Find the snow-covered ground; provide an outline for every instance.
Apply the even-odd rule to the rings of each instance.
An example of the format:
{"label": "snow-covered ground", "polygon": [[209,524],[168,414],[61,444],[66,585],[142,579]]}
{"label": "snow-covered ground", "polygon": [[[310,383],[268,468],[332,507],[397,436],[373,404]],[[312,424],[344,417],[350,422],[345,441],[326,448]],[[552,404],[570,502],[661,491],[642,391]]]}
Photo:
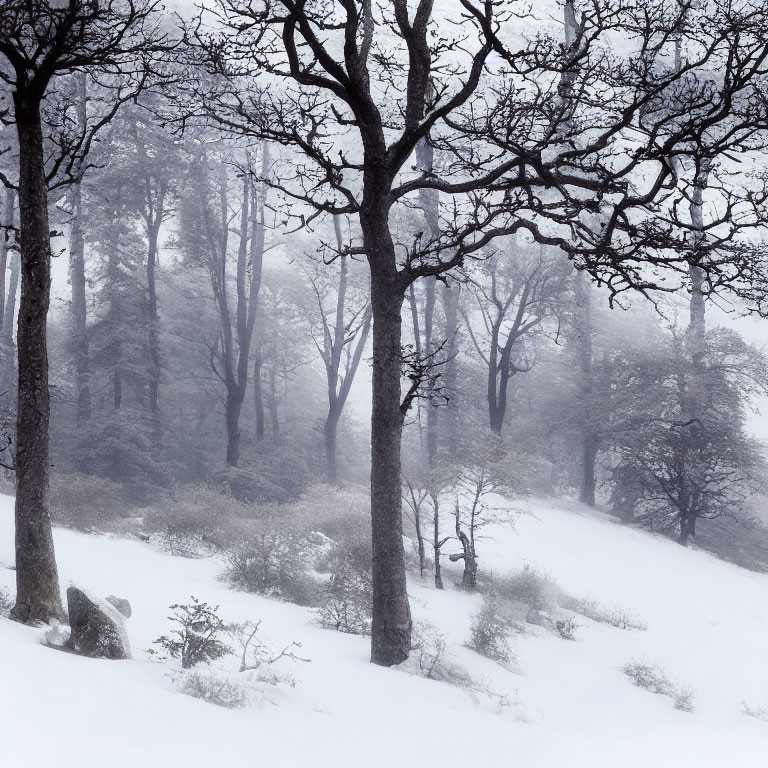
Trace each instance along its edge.
{"label": "snow-covered ground", "polygon": [[[43,647],[43,629],[24,627],[0,617],[0,767],[5,768],[152,768],[250,765],[279,768],[314,766],[404,768],[444,765],[594,768],[711,768],[765,766],[768,753],[768,723],[744,715],[742,701],[753,707],[768,707],[768,576],[749,572],[698,551],[687,551],[666,540],[620,526],[583,508],[550,502],[525,502],[513,528],[499,524],[480,545],[481,566],[501,572],[529,563],[551,574],[568,592],[625,608],[647,624],[647,631],[627,631],[581,618],[575,643],[541,631],[516,640],[517,671],[513,673],[463,647],[478,599],[449,587],[443,594],[415,581],[410,586],[414,615],[435,625],[450,641],[455,660],[513,703],[499,708],[456,687],[368,664],[368,641],[317,627],[309,610],[229,590],[217,577],[217,562],[169,557],[140,542],[55,530],[62,585],[73,581],[99,594],[126,596],[134,608],[128,627],[135,660],[122,662],[91,660]],[[168,664],[150,661],[144,651],[158,635],[169,631],[168,604],[188,601],[190,594],[217,605],[227,621],[262,620],[262,631],[275,648],[297,639],[311,662],[294,664],[295,687],[266,687],[262,702],[239,710],[223,709],[172,691]],[[695,692],[695,713],[675,711],[671,700],[633,686],[619,669],[632,659],[652,661]],[[13,586],[12,498],[0,496],[0,588]]]}

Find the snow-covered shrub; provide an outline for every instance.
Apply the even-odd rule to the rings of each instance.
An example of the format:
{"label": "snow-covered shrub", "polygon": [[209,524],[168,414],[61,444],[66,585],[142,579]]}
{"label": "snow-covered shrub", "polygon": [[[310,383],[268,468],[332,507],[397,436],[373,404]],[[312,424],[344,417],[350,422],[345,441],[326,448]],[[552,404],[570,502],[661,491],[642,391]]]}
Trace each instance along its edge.
{"label": "snow-covered shrub", "polygon": [[555,622],[555,628],[558,634],[564,639],[571,641],[576,640],[576,631],[578,626],[572,617],[565,617],[567,618],[560,619]]}
{"label": "snow-covered shrub", "polygon": [[194,557],[218,549],[223,549],[238,539],[243,520],[248,519],[252,513],[250,509],[219,488],[203,484],[194,484],[181,489],[173,500],[168,500],[144,512],[144,530],[160,547],[171,554]]}
{"label": "snow-covered shrub", "polygon": [[694,712],[694,692],[691,686],[686,685],[677,689],[673,697],[673,703],[675,709],[689,713]]}
{"label": "snow-covered shrub", "polygon": [[437,680],[462,687],[472,688],[472,680],[466,669],[453,661],[448,650],[448,644],[445,638],[432,624],[425,622],[419,622],[414,624],[412,636],[412,651],[411,656],[415,670],[419,675],[428,679]]}
{"label": "snow-covered shrub", "polygon": [[606,606],[592,598],[580,598],[563,592],[560,598],[560,606],[599,623],[606,623],[620,629],[642,631],[647,630],[647,625],[631,612],[619,606]]}
{"label": "snow-covered shrub", "polygon": [[622,667],[622,671],[630,680],[635,685],[652,693],[660,695],[671,696],[674,691],[674,687],[664,670],[658,665],[645,662],[631,661]]}
{"label": "snow-covered shrub", "polygon": [[510,618],[508,608],[499,599],[496,595],[489,595],[484,597],[480,608],[473,618],[468,646],[480,654],[500,663],[507,663],[513,660],[514,656],[512,648],[511,636],[516,630],[515,622]]}
{"label": "snow-covered shrub", "polygon": [[560,591],[559,587],[552,578],[536,569],[526,565],[523,568],[502,577],[495,577],[492,583],[494,591],[501,597],[521,603],[527,607],[525,620],[533,624],[545,624],[548,617],[552,615],[558,606]]}
{"label": "snow-covered shrub", "polygon": [[351,526],[344,532],[340,531],[335,534],[341,538],[333,542],[317,567],[320,572],[331,574],[321,588],[321,601],[318,610],[318,619],[322,626],[353,634],[370,635],[372,598],[371,551],[370,537],[364,527],[355,528]]}
{"label": "snow-covered shrub", "polygon": [[0,615],[8,617],[14,605],[14,600],[8,591],[3,588],[0,588]]}
{"label": "snow-covered shrub", "polygon": [[271,684],[286,682],[293,686],[293,680],[289,675],[281,674],[275,671],[265,673],[266,669],[282,660],[309,662],[309,659],[299,656],[297,652],[302,648],[301,643],[294,641],[278,652],[271,649],[260,635],[261,622],[245,621],[247,622],[232,624],[226,629],[237,646],[240,657],[239,672],[256,672],[259,680]]}
{"label": "snow-covered shrub", "polygon": [[227,556],[228,566],[224,575],[233,586],[255,593],[277,597],[301,605],[312,605],[317,603],[318,587],[308,571],[310,563],[307,540],[286,522],[271,517],[251,527],[242,543],[230,550]]}
{"label": "snow-covered shrub", "polygon": [[252,694],[248,679],[220,670],[209,668],[182,671],[172,677],[174,689],[181,693],[207,702],[214,705],[231,709],[242,708],[248,704]]}
{"label": "snow-covered shrub", "polygon": [[118,521],[126,517],[131,505],[126,499],[123,485],[110,479],[76,472],[62,474],[54,473],[51,477],[51,515],[55,523],[82,531],[103,530],[112,526]]}
{"label": "snow-covered shrub", "polygon": [[666,696],[672,699],[675,709],[687,712],[693,712],[694,691],[688,686],[677,686],[670,678],[665,670],[658,664],[641,661],[631,661],[620,669],[631,681],[635,685],[654,694]]}
{"label": "snow-covered shrub", "polygon": [[192,596],[192,604],[174,604],[169,607],[173,612],[169,619],[176,625],[169,635],[163,635],[153,642],[163,650],[157,651],[151,649],[149,653],[156,653],[174,658],[179,658],[183,669],[189,669],[198,664],[215,660],[232,653],[232,649],[218,638],[226,629],[223,621],[218,615],[218,606],[212,606]]}
{"label": "snow-covered shrub", "polygon": [[750,705],[745,701],[741,701],[742,708],[742,712],[746,715],[753,718],[759,719],[768,723],[768,706]]}
{"label": "snow-covered shrub", "polygon": [[312,475],[303,449],[289,438],[286,444],[275,447],[267,453],[257,453],[251,456],[248,467],[230,467],[217,474],[216,480],[226,486],[233,497],[239,501],[248,505],[261,504],[288,504],[297,500],[306,490],[311,480]]}

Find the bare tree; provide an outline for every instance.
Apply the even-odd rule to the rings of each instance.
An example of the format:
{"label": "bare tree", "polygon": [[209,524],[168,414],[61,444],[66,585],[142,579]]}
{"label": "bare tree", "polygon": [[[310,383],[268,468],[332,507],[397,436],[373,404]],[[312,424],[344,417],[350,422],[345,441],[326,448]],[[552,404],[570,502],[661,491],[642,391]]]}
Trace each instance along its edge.
{"label": "bare tree", "polygon": [[[330,483],[338,484],[337,453],[337,436],[338,424],[344,408],[368,338],[371,322],[371,311],[366,289],[361,296],[353,296],[349,280],[349,256],[346,251],[339,217],[334,217],[334,227],[336,239],[335,259],[339,264],[338,281],[332,290],[324,278],[327,270],[313,261],[304,269],[318,304],[319,332],[315,332],[317,323],[311,323],[313,340],[325,365],[329,404],[328,411],[323,427],[326,458],[327,478]],[[335,298],[334,306],[329,310],[326,305],[328,298]]]}
{"label": "bare tree", "polygon": [[14,616],[24,622],[45,621],[62,613],[49,512],[49,402],[46,322],[50,293],[50,233],[47,202],[49,187],[72,181],[89,150],[95,131],[109,121],[126,96],[125,88],[114,91],[111,107],[86,129],[79,131],[73,140],[61,139],[46,159],[43,110],[51,105],[45,100],[57,78],[77,70],[101,71],[117,81],[127,80],[132,94],[146,80],[149,60],[157,49],[167,47],[149,17],[158,4],[152,0],[105,1],[81,0],[32,0],[22,3],[5,3],[0,10],[0,55],[8,68],[0,67],[0,77],[13,92],[13,114],[18,140],[18,193],[20,217],[21,291],[18,331],[18,415],[17,430],[16,563],[17,591]]}
{"label": "bare tree", "polygon": [[[230,224],[232,217],[229,199],[229,181],[226,166],[221,162],[216,189],[210,180],[211,160],[203,153],[191,166],[193,192],[188,195],[182,213],[180,238],[192,261],[205,269],[208,275],[219,320],[219,334],[215,342],[209,345],[211,367],[225,389],[225,417],[227,433],[226,463],[230,466],[237,466],[240,455],[240,416],[248,382],[251,347],[258,310],[265,242],[265,205],[269,187],[264,181],[255,182],[250,155],[241,171],[242,191],[239,210],[238,246],[235,276],[235,302],[233,311],[230,298],[231,275],[228,269]],[[268,145],[264,142],[261,148],[261,178],[268,177],[270,165]]]}
{"label": "bare tree", "polygon": [[[498,235],[526,229],[540,242],[558,246],[615,291],[659,286],[643,269],[649,261],[675,270],[701,256],[681,234],[691,228],[666,225],[685,189],[677,186],[667,158],[680,147],[697,143],[755,149],[756,101],[750,99],[768,54],[761,26],[768,16],[762,5],[736,17],[723,9],[708,24],[696,26],[695,51],[680,72],[636,64],[635,54],[611,50],[612,36],[629,31],[639,50],[663,50],[679,27],[680,13],[624,0],[590,3],[581,15],[574,56],[562,57],[562,42],[545,32],[514,50],[501,37],[513,13],[490,3],[461,2],[461,32],[453,40],[445,23],[433,38],[439,15],[429,0],[410,8],[404,0],[311,6],[300,0],[218,0],[209,21],[217,30],[197,35],[210,73],[221,87],[197,93],[206,114],[234,133],[265,137],[300,150],[303,162],[288,161],[273,183],[293,201],[293,213],[302,224],[321,214],[357,214],[371,274],[373,329],[372,499],[374,588],[372,661],[388,666],[408,656],[410,631],[400,520],[400,442],[403,420],[400,385],[402,303],[412,281],[439,275],[458,265]],[[437,190],[454,215],[445,218],[438,239],[415,235],[413,245],[398,255],[389,222],[394,206],[411,202],[423,189]],[[762,216],[763,193],[751,198],[721,186],[726,212],[711,224],[722,231],[706,245],[711,255]],[[407,162],[423,140],[430,142],[442,163],[423,173]],[[689,75],[714,63],[723,68],[722,89],[691,86]],[[733,283],[734,251],[707,263],[718,284]],[[572,82],[569,93],[559,94],[559,76],[566,68]],[[671,100],[676,107],[660,116],[654,105]],[[745,205],[743,217],[733,226],[732,207]],[[498,55],[491,73],[485,65],[492,50]],[[641,191],[627,180],[643,178]]]}
{"label": "bare tree", "polygon": [[[467,292],[475,301],[461,309],[467,332],[478,355],[487,367],[487,398],[490,427],[497,435],[501,432],[507,407],[509,381],[515,374],[529,370],[533,364],[530,345],[525,344],[536,334],[547,333],[546,320],[554,321],[553,335],[557,333],[559,322],[557,318],[559,302],[568,285],[570,268],[562,259],[556,258],[538,246],[524,248],[510,244],[507,253],[487,260],[468,273]],[[473,314],[479,314],[480,322],[474,320]]]}

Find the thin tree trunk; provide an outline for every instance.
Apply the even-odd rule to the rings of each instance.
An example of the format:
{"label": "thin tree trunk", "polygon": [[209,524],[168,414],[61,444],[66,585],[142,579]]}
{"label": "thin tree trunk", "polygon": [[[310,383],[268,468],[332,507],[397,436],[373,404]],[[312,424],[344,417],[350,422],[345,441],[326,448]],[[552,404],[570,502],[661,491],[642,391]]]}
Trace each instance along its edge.
{"label": "thin tree trunk", "polygon": [[269,408],[270,416],[272,437],[274,441],[278,440],[280,433],[277,393],[276,374],[275,366],[273,365],[270,371]]}
{"label": "thin tree trunk", "polygon": [[434,577],[436,590],[444,590],[441,574],[441,565],[440,560],[442,543],[440,539],[439,501],[437,493],[430,495],[433,508],[433,539],[434,561]]}
{"label": "thin tree trunk", "polygon": [[152,425],[152,439],[155,452],[160,451],[162,428],[159,404],[159,386],[161,375],[161,367],[158,306],[156,286],[156,269],[158,257],[158,247],[159,229],[163,214],[159,214],[156,221],[148,233],[147,267],[146,271],[148,292],[148,343],[150,359],[149,364],[149,380],[148,384],[149,406]]}
{"label": "thin tree trunk", "polygon": [[439,430],[439,438],[444,444],[450,457],[455,458],[457,454],[458,437],[457,366],[458,340],[458,317],[459,285],[447,280],[442,286],[441,299],[445,321],[446,353],[445,371],[443,377],[445,394],[447,401],[441,421],[442,426]]}
{"label": "thin tree trunk", "polygon": [[[71,198],[72,216],[70,226],[70,255],[71,311],[73,358],[75,373],[76,417],[78,426],[91,419],[92,407],[89,377],[89,342],[87,332],[87,309],[85,263],[85,246],[83,226],[82,179],[78,179],[71,189]],[[76,77],[78,96],[77,111],[79,128],[85,131],[87,106],[86,81],[84,73],[78,73]]]}
{"label": "thin tree trunk", "polygon": [[261,378],[262,361],[261,352],[261,347],[259,344],[254,353],[253,377],[254,393],[254,401],[256,417],[256,435],[257,441],[263,440],[265,427],[265,418],[262,389]]}
{"label": "thin tree trunk", "polygon": [[49,434],[50,400],[48,385],[47,316],[50,299],[50,242],[42,127],[39,104],[16,91],[14,99],[20,158],[19,196],[22,285],[18,329],[18,397],[16,475],[17,480],[15,513],[16,597],[13,615],[17,620],[29,623],[63,616],[49,509]]}
{"label": "thin tree trunk", "polygon": [[595,469],[597,453],[599,449],[599,438],[596,431],[595,418],[593,411],[593,395],[594,391],[592,305],[591,293],[589,281],[585,273],[581,272],[576,276],[577,329],[578,361],[581,384],[581,436],[582,472],[579,501],[594,508],[596,481]]}

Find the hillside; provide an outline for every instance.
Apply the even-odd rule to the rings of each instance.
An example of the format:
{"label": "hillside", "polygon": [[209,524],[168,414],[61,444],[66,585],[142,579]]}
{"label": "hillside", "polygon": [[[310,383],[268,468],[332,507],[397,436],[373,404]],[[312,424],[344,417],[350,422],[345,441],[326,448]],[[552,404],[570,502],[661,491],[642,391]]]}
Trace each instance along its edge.
{"label": "hillside", "polygon": [[[135,661],[118,662],[84,659],[42,646],[43,628],[27,628],[0,617],[0,764],[3,768],[198,767],[250,764],[262,766],[417,766],[438,765],[597,768],[763,766],[768,752],[768,723],[744,714],[742,701],[755,711],[768,706],[768,666],[766,662],[768,575],[747,571],[700,551],[684,550],[671,541],[617,525],[608,518],[562,502],[518,502],[510,521],[491,528],[478,546],[482,568],[500,573],[528,565],[550,574],[569,594],[621,609],[647,626],[646,630],[626,630],[578,616],[574,642],[535,626],[515,641],[515,663],[506,669],[464,647],[479,598],[456,590],[454,565],[448,565],[445,593],[412,579],[410,590],[416,620],[431,622],[448,640],[450,657],[480,683],[478,693],[397,670],[369,665],[367,640],[318,628],[310,610],[230,590],[216,578],[221,566],[213,559],[184,559],[160,553],[140,542],[55,530],[62,585],[73,581],[99,594],[127,596],[134,608],[128,627]],[[296,686],[256,684],[257,700],[241,710],[223,709],[173,691],[169,677],[171,662],[151,662],[144,650],[169,629],[168,606],[192,595],[220,606],[220,614],[229,621],[261,619],[263,635],[275,649],[297,640],[311,663],[285,662],[282,674],[294,677]],[[675,710],[671,698],[634,687],[620,669],[632,660],[660,666],[677,683],[693,691],[693,713]],[[0,588],[13,586],[12,498],[0,496]]]}

